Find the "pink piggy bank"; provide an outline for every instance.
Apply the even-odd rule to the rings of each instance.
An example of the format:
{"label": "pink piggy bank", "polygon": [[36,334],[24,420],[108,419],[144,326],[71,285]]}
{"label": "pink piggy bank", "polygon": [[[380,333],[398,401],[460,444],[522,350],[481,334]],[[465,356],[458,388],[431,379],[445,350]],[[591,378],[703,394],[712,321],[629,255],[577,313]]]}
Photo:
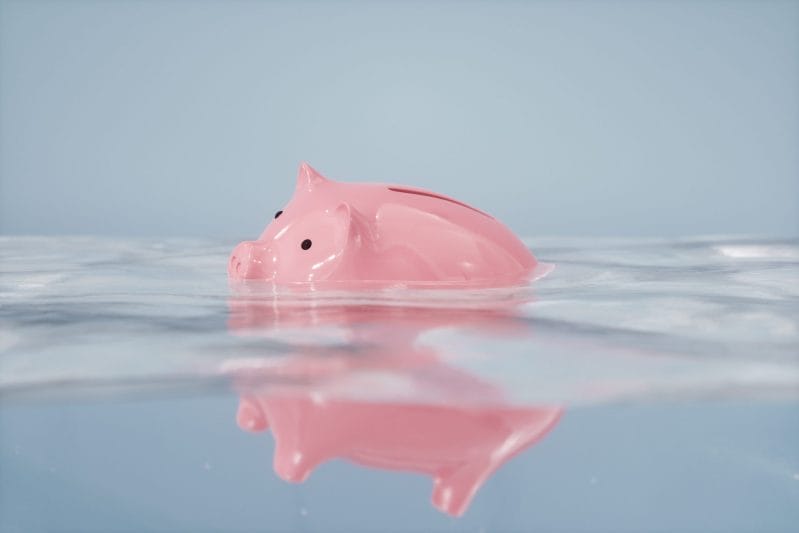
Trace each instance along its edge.
{"label": "pink piggy bank", "polygon": [[240,428],[249,431],[262,431],[271,426],[275,442],[274,469],[282,479],[294,482],[303,482],[315,467],[329,459],[342,458],[369,467],[426,474],[434,479],[432,502],[437,509],[454,516],[462,515],[483,483],[507,461],[535,444],[548,434],[558,422],[563,410],[555,406],[516,407],[510,406],[454,406],[320,399],[312,393],[262,393],[241,397],[237,418]]}
{"label": "pink piggy bank", "polygon": [[343,183],[326,179],[307,164],[300,165],[295,192],[291,200],[274,218],[257,240],[241,242],[232,252],[228,265],[228,276],[234,280],[264,280],[279,284],[329,282],[366,282],[376,286],[411,285],[501,286],[521,283],[541,272],[536,259],[524,244],[503,224],[488,214],[454,199],[421,189],[390,185]]}

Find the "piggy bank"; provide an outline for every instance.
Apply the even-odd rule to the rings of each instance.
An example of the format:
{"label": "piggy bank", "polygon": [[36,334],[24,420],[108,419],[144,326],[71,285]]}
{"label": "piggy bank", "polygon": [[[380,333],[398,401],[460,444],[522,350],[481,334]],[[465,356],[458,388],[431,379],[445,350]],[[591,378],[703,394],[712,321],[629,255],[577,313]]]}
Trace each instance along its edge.
{"label": "piggy bank", "polygon": [[[531,335],[531,326],[514,313],[515,304],[504,299],[474,308],[450,308],[330,303],[276,305],[276,300],[257,298],[233,298],[230,302],[230,333],[249,336],[245,358],[227,360],[222,367],[232,378],[241,399],[236,419],[241,430],[256,432],[269,429],[275,442],[273,462],[275,472],[286,481],[303,482],[321,463],[340,458],[363,467],[427,475],[433,480],[432,504],[441,511],[456,516],[463,514],[483,483],[517,455],[530,449],[554,428],[565,408],[555,404],[524,405],[511,400],[503,387],[457,364],[462,355],[425,342],[425,333],[444,328],[459,328],[505,339],[512,335]],[[344,342],[320,346],[306,344],[308,332],[342,330]],[[281,339],[287,353],[277,356],[273,350],[279,342],[267,342],[263,355],[258,357],[258,338]],[[299,343],[278,335],[289,331],[299,332]],[[482,354],[494,358],[501,354]]]}
{"label": "piggy bank", "polygon": [[457,517],[464,513],[481,485],[505,463],[543,438],[558,422],[563,410],[555,406],[516,407],[508,406],[440,405],[324,399],[313,393],[262,392],[240,398],[237,422],[246,431],[261,431],[271,427],[275,441],[274,469],[282,479],[293,482],[302,482],[318,464],[334,458],[342,458],[368,467],[425,474],[433,478],[432,504],[443,512]]}
{"label": "piggy bank", "polygon": [[411,187],[376,184],[344,183],[326,179],[307,164],[300,165],[294,196],[275,216],[257,240],[241,242],[233,251],[228,262],[228,276],[234,280],[263,280],[279,284],[330,282],[365,282],[378,285],[419,284],[508,286],[529,280],[537,270],[538,262],[529,250],[507,227],[487,213],[447,196]]}

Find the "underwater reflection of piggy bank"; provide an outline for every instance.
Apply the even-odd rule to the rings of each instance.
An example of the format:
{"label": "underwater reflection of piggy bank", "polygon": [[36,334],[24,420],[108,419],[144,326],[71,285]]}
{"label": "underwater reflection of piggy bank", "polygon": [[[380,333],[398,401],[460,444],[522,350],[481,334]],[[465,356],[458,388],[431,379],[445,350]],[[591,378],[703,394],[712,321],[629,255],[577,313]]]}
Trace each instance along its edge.
{"label": "underwater reflection of piggy bank", "polygon": [[524,244],[503,224],[488,214],[454,199],[421,189],[390,185],[343,183],[326,179],[308,165],[301,164],[293,198],[274,218],[257,240],[241,242],[233,251],[228,262],[228,276],[235,280],[264,280],[279,284],[306,282],[368,282],[379,285],[426,283],[462,286],[499,286],[520,283],[543,274],[536,259]]}
{"label": "underwater reflection of piggy bank", "polygon": [[367,467],[425,474],[434,478],[433,505],[454,516],[464,513],[479,487],[503,464],[544,437],[556,424],[564,410],[558,405],[518,405],[508,400],[502,388],[453,364],[453,356],[419,341],[420,334],[437,328],[456,327],[505,336],[523,334],[527,328],[518,322],[505,301],[492,308],[466,310],[405,308],[396,306],[332,305],[327,308],[279,307],[270,302],[247,300],[231,301],[230,331],[240,334],[268,336],[270,330],[341,326],[349,342],[323,351],[301,344],[283,358],[265,357],[263,367],[238,368],[234,377],[241,397],[237,420],[242,430],[260,431],[270,428],[275,442],[274,469],[281,478],[295,482],[303,481],[318,464],[339,457]]}
{"label": "underwater reflection of piggy bank", "polygon": [[557,422],[562,410],[556,407],[460,406],[373,402],[339,399],[321,399],[312,393],[265,393],[242,396],[237,419],[241,429],[259,431],[271,427],[275,442],[274,469],[283,480],[298,482],[305,480],[315,466],[329,459],[342,458],[369,467],[426,474],[434,479],[432,502],[441,511],[457,516],[465,511],[480,486],[504,463],[546,435]]}

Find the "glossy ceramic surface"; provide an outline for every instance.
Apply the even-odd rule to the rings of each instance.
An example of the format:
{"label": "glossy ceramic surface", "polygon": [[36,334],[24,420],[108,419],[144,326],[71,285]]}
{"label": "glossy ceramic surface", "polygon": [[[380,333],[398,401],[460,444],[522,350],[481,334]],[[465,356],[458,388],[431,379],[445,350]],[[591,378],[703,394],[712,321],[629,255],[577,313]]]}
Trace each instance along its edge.
{"label": "glossy ceramic surface", "polygon": [[279,209],[258,240],[241,242],[233,251],[228,263],[228,274],[233,280],[252,279],[273,281],[277,284],[332,281],[367,282],[390,285],[426,282],[448,285],[505,285],[522,282],[531,276],[537,264],[533,255],[508,228],[488,214],[449,197],[420,189],[391,185],[344,183],[327,179],[304,162],[300,167],[294,195],[288,204]]}

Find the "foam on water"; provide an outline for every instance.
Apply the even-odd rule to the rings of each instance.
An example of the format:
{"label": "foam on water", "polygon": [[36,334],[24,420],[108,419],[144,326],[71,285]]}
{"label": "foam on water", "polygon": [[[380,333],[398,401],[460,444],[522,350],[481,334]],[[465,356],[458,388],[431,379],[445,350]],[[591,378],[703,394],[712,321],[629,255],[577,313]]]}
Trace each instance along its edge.
{"label": "foam on water", "polygon": [[188,240],[117,240],[86,237],[0,237],[0,392],[7,397],[123,390],[130,392],[159,388],[270,384],[286,387],[315,387],[334,395],[381,400],[492,402],[496,395],[452,386],[453,375],[469,376],[514,402],[571,404],[728,396],[799,396],[799,243],[792,241],[714,238],[672,241],[532,239],[528,242],[542,260],[557,266],[554,272],[526,287],[464,290],[406,289],[347,291],[279,291],[255,285],[230,287],[224,271],[231,244]]}

